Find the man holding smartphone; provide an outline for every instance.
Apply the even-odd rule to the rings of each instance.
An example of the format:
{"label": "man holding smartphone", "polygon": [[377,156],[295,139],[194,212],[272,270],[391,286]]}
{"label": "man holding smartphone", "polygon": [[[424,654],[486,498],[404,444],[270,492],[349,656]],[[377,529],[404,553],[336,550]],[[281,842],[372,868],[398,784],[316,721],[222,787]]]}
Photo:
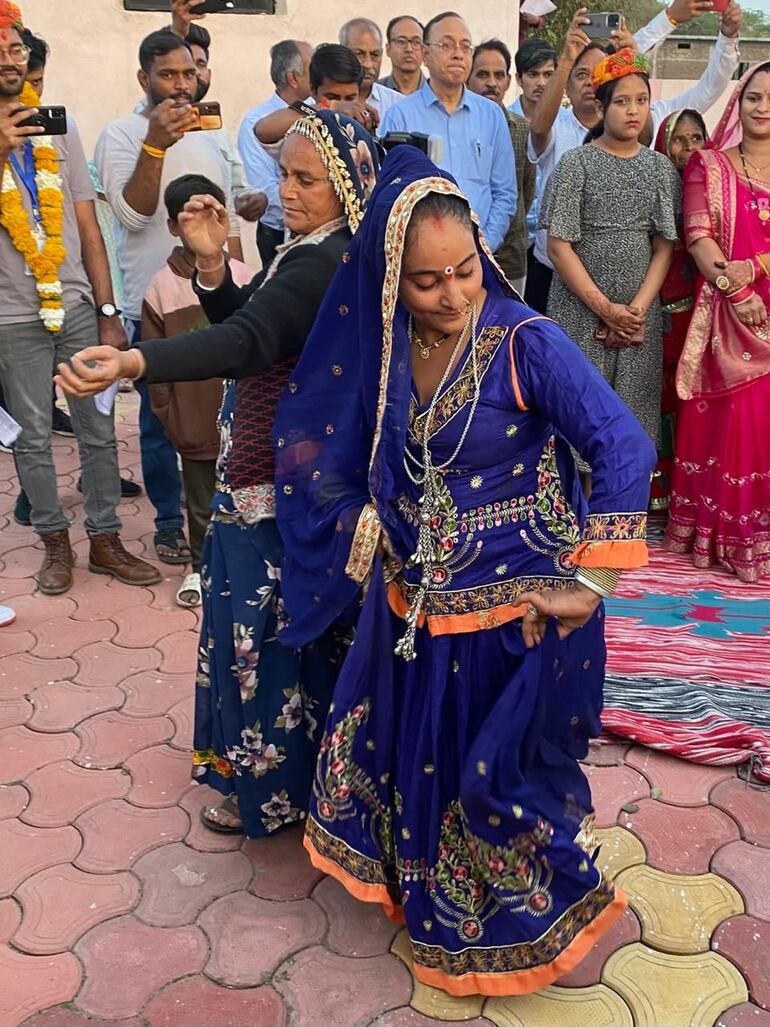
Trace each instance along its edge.
{"label": "man holding smartphone", "polygon": [[[228,250],[235,259],[242,259],[239,228],[233,205],[229,165],[213,133],[192,130],[198,121],[192,107],[198,92],[197,70],[188,44],[168,28],[152,33],[140,46],[138,80],[147,98],[144,110],[109,123],[96,144],[95,159],[106,197],[119,223],[118,254],[124,278],[126,317],[133,341],[138,341],[142,302],[151,278],[164,264],[173,245],[161,199],[167,183],[187,173],[201,174],[213,181],[224,191],[232,218]],[[151,408],[146,386],[140,384],[140,443],[145,489],[156,511],[155,545],[159,560],[171,564],[184,564],[190,561],[190,550],[183,532],[181,485],[176,452]]]}
{"label": "man holding smartphone", "polygon": [[[69,520],[60,504],[51,449],[51,378],[53,366],[97,340],[102,344],[125,349],[126,336],[115,305],[107,256],[95,213],[95,194],[77,130],[71,123],[67,135],[50,136],[50,145],[56,151],[61,194],[63,259],[58,267],[63,315],[60,325],[44,323],[37,282],[6,226],[0,227],[0,369],[8,411],[23,429],[13,448],[21,484],[29,499],[31,522],[45,546],[45,558],[36,578],[39,590],[45,594],[62,594],[72,586],[74,559],[69,540]],[[113,413],[101,413],[93,400],[70,399],[69,405],[81,455],[86,530],[90,538],[89,569],[133,585],[151,585],[160,581],[158,570],[124,550],[119,535],[121,525],[116,509],[121,496]],[[8,0],[0,0],[0,167],[9,167],[15,191],[3,194],[3,204],[21,203],[21,218],[16,234],[32,234],[40,248],[50,239],[45,217],[39,207],[39,181],[31,139],[44,134],[44,129],[24,124],[39,111],[21,106],[19,100],[25,81],[29,51],[23,41],[20,10]]]}

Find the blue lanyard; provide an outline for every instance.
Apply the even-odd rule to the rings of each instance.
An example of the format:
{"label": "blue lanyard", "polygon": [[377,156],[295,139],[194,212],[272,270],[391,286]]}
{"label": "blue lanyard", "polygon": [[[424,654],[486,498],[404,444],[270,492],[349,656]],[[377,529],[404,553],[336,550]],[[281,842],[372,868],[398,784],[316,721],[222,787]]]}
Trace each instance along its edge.
{"label": "blue lanyard", "polygon": [[9,154],[9,159],[16,173],[28,192],[32,203],[33,213],[36,223],[40,224],[42,220],[39,205],[39,200],[35,172],[35,168],[32,144],[27,142],[24,148],[24,167],[22,167],[15,153]]}

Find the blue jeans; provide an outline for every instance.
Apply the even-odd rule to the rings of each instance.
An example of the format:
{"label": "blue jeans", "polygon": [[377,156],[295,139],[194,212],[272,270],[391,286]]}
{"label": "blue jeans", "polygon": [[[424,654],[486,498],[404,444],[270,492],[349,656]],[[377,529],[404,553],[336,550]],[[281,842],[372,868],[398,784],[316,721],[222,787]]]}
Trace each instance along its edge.
{"label": "blue jeans", "polygon": [[[148,386],[144,383],[134,383],[140,398],[139,420],[141,463],[145,488],[149,499],[156,511],[155,526],[158,531],[171,528],[181,529],[185,523],[181,508],[181,478],[178,466],[176,450],[167,437],[162,424],[152,410]],[[140,322],[128,320],[127,329],[132,344],[140,340]]]}
{"label": "blue jeans", "polygon": [[[98,342],[97,315],[90,305],[84,303],[67,311],[61,332],[49,333],[38,320],[0,327],[0,372],[8,411],[23,429],[14,446],[14,456],[21,485],[29,498],[32,527],[41,535],[67,530],[70,523],[58,499],[56,474],[51,451],[51,381],[54,364],[69,361],[73,354]],[[121,495],[113,414],[105,415],[99,412],[93,399],[68,396],[67,400],[77,441],[81,462],[86,530],[89,535],[117,532],[121,526],[116,510]]]}

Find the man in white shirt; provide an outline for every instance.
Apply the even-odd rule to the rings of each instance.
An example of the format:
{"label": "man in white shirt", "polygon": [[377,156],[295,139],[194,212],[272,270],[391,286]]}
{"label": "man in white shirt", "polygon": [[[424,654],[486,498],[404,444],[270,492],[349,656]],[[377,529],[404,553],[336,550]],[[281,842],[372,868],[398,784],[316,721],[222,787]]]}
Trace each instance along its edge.
{"label": "man in white shirt", "polygon": [[387,110],[403,99],[403,95],[381,84],[377,81],[381,68],[383,56],[383,46],[382,35],[377,24],[369,19],[359,17],[346,22],[341,28],[339,34],[339,43],[352,50],[364,70],[364,74],[359,93],[359,100],[373,108],[381,122]]}
{"label": "man in white shirt", "polygon": [[276,89],[270,98],[250,110],[243,119],[239,130],[238,143],[249,185],[264,195],[264,210],[260,217],[257,232],[257,245],[263,267],[267,267],[272,261],[277,247],[284,239],[283,214],[279,195],[280,173],[278,164],[257,139],[253,131],[255,124],[274,111],[286,108],[294,102],[305,100],[310,94],[309,68],[313,51],[309,43],[295,40],[284,40],[271,47],[270,77]]}
{"label": "man in white shirt", "polygon": [[[538,203],[542,197],[551,174],[561,158],[567,151],[583,144],[587,134],[600,120],[590,79],[593,69],[605,55],[604,49],[586,36],[581,27],[586,21],[586,10],[581,8],[573,19],[557,66],[533,112],[530,121],[529,157],[538,167]],[[642,142],[649,142],[662,119],[671,112],[688,106],[704,114],[726,89],[738,64],[737,39],[741,15],[737,3],[730,3],[722,18],[722,30],[717,40],[712,58],[698,84],[678,97],[653,103],[650,109],[652,124]],[[614,33],[611,41],[615,47],[631,45],[641,52],[663,41],[677,26],[711,9],[711,0],[677,0],[631,38],[626,32]],[[545,313],[552,275],[552,265],[547,253],[547,232],[537,229],[533,257],[528,268],[526,302],[541,313]],[[565,91],[572,108],[567,109],[562,106]]]}
{"label": "man in white shirt", "polygon": [[[138,80],[147,98],[145,109],[109,123],[96,141],[95,160],[105,195],[118,222],[117,249],[124,280],[125,317],[132,342],[138,339],[143,297],[154,274],[164,266],[174,244],[161,201],[166,185],[183,174],[198,173],[215,182],[225,193],[231,213],[230,255],[242,260],[238,223],[231,201],[231,169],[213,132],[189,131],[197,121],[191,107],[198,90],[196,67],[189,47],[179,35],[167,29],[150,34],[140,46]],[[147,387],[140,383],[140,438],[143,476],[147,493],[156,511],[156,551],[162,562],[178,564],[190,561],[190,551],[182,532],[181,485],[175,452],[151,409]]]}

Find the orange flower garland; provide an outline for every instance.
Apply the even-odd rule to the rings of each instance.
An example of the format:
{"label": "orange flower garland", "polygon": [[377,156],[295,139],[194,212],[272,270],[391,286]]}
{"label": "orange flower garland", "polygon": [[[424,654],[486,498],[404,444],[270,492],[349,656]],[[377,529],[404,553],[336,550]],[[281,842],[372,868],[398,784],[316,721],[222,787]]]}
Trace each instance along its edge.
{"label": "orange flower garland", "polygon": [[[18,187],[7,163],[3,166],[2,175],[0,213],[0,225],[7,230],[14,246],[24,259],[35,279],[40,300],[39,316],[49,331],[58,332],[63,325],[62,288],[58,273],[66,255],[62,237],[64,212],[58,153],[47,136],[31,137],[42,229],[45,235],[43,247],[39,247]],[[37,106],[40,99],[29,84],[25,84],[19,100],[26,106]]]}

